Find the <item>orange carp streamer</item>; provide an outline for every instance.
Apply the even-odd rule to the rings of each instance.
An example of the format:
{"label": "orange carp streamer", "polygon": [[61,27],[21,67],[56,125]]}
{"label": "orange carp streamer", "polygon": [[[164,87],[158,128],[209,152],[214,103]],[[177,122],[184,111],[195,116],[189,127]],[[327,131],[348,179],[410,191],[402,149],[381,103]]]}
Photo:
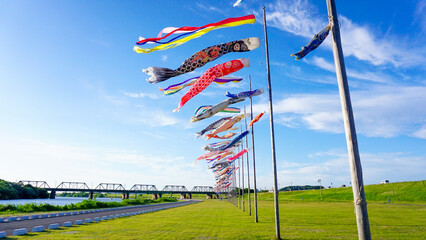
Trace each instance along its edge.
{"label": "orange carp streamer", "polygon": [[256,116],[249,124],[249,128],[251,128],[253,124],[260,120],[260,119],[263,115],[265,112],[262,112]]}

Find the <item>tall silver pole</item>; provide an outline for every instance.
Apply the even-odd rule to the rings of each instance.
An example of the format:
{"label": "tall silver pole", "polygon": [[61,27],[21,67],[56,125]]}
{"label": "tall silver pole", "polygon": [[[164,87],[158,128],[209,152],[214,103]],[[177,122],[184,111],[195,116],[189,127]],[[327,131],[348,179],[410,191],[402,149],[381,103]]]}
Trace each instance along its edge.
{"label": "tall silver pole", "polygon": [[354,201],[357,225],[359,239],[365,240],[370,240],[371,236],[367,208],[367,203],[365,197],[364,187],[362,173],[362,168],[359,153],[355,126],[346,72],[342,48],[341,43],[339,25],[337,16],[337,12],[334,0],[327,0],[327,6],[329,18],[329,22],[332,32],[332,42],[333,52],[341,102],[344,122],[346,139],[348,151],[351,175],[352,186]]}
{"label": "tall silver pole", "polygon": [[[254,134],[254,126],[252,126],[251,129],[252,142],[252,146],[253,172],[254,190],[254,201],[255,219],[255,223],[258,223],[258,218],[257,199],[257,190],[256,173],[255,154]],[[253,112],[252,101],[252,97],[250,97],[251,116],[251,120],[253,120]],[[250,91],[252,90],[251,87],[251,78],[249,74],[249,83]]]}
{"label": "tall silver pole", "polygon": [[238,174],[239,178],[238,185],[238,206],[240,210],[241,208],[241,161],[242,160],[238,159],[238,167],[239,165]]}
{"label": "tall silver pole", "polygon": [[[250,177],[249,164],[249,160],[248,151],[246,154],[247,168],[247,172],[248,190],[248,199],[249,205],[248,203],[249,211],[249,215],[251,215],[251,203],[250,186]],[[247,118],[245,118],[245,131],[247,131]],[[248,138],[247,136],[245,137],[246,141],[246,148],[248,148]],[[244,114],[246,114],[246,108],[244,105]]]}
{"label": "tall silver pole", "polygon": [[[242,161],[241,167],[242,167],[241,171],[242,175],[241,173],[242,179],[242,210],[245,211],[245,202],[244,185],[244,155],[242,155],[241,158],[241,163]],[[243,144],[244,144],[242,140],[241,143],[240,151],[244,148]],[[242,134],[242,122],[241,124],[241,128],[240,130]]]}
{"label": "tall silver pole", "polygon": [[[234,170],[233,177],[233,188],[235,192],[236,196],[235,194],[233,201],[234,206],[238,207],[236,206],[238,206],[236,202],[237,200],[237,191],[236,193],[237,183],[236,185],[237,181],[237,176],[235,175],[237,175],[235,170]],[[236,168],[236,162],[234,162],[233,165],[234,169]]]}
{"label": "tall silver pole", "polygon": [[273,116],[272,93],[270,76],[269,61],[268,41],[267,34],[266,20],[265,7],[263,7],[263,13],[264,27],[265,39],[266,59],[267,75],[268,85],[269,99],[270,121],[271,138],[272,156],[273,171],[274,181],[274,198],[275,218],[276,238],[280,240],[280,227],[279,214],[279,210],[278,193],[279,195],[277,180],[276,156],[275,151],[274,129]]}

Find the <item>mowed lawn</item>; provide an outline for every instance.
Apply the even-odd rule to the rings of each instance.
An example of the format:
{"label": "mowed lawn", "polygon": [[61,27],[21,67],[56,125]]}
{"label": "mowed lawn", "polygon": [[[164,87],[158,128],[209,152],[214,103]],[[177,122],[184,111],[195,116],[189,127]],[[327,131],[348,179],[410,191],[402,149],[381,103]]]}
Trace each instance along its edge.
{"label": "mowed lawn", "polygon": [[[225,200],[205,200],[203,202],[173,209],[157,212],[94,223],[48,231],[41,233],[30,233],[25,236],[16,237],[16,239],[163,239],[274,239],[275,233],[273,201],[259,201],[259,223],[254,223],[254,217],[248,215],[248,209],[244,212]],[[353,204],[349,203],[317,202],[281,202],[280,206],[281,234],[282,239],[358,239]],[[426,239],[426,205],[369,204],[368,208],[372,235],[372,239]]]}

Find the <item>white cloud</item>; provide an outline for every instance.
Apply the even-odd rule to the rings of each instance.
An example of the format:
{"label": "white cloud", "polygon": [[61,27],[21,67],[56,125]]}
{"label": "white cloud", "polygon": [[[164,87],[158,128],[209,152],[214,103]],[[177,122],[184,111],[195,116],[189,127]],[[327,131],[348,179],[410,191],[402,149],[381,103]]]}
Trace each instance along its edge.
{"label": "white cloud", "polygon": [[426,7],[426,0],[421,0],[419,1],[418,2],[414,13],[415,17],[415,22],[420,22],[420,24],[423,32],[424,31],[426,30],[426,17],[425,13]]}
{"label": "white cloud", "polygon": [[26,180],[40,180],[47,181],[50,186],[56,185],[64,181],[81,181],[93,187],[102,182],[117,183],[124,184],[128,190],[134,184],[155,184],[159,189],[168,184],[183,184],[189,189],[194,185],[212,185],[214,181],[213,175],[201,164],[194,166],[193,161],[180,156],[162,155],[146,153],[142,153],[136,150],[120,149],[93,149],[62,145],[27,139],[0,139],[0,158],[3,159],[0,174],[1,178],[11,181]]}
{"label": "white cloud", "polygon": [[162,55],[161,58],[162,61],[165,62],[167,61],[168,57],[167,55]]}
{"label": "white cloud", "polygon": [[422,125],[424,126],[421,126],[418,130],[413,133],[413,136],[416,137],[424,139],[426,139],[426,125]]}
{"label": "white cloud", "polygon": [[[349,56],[353,56],[360,60],[367,61],[374,65],[383,65],[390,64],[397,67],[406,67],[418,65],[424,65],[425,59],[425,50],[424,46],[413,46],[413,41],[407,42],[397,36],[381,36],[367,26],[360,26],[344,16],[339,16],[339,20],[341,24],[341,35],[344,55]],[[267,8],[273,10],[267,13],[268,25],[290,33],[310,39],[315,34],[324,28],[328,23],[325,13],[320,16],[316,14],[315,9],[306,1],[278,0]],[[328,38],[324,43],[331,50],[331,42]]]}
{"label": "white cloud", "polygon": [[[426,87],[388,86],[389,87],[372,88],[368,90],[356,91],[351,91],[352,104],[354,113],[357,132],[367,136],[384,137],[392,137],[400,135],[405,135],[422,138],[424,137],[424,130],[426,115],[426,108],[423,106],[426,101]],[[274,112],[277,116],[277,122],[289,127],[304,127],[315,130],[336,133],[344,132],[339,94],[303,94],[293,95],[280,100],[276,100],[274,104]],[[267,109],[266,103],[254,105],[254,109]]]}
{"label": "white cloud", "polygon": [[211,5],[206,5],[199,2],[198,1],[195,5],[200,9],[204,11],[213,12],[215,12],[223,15],[227,15],[226,11],[223,10],[219,8],[215,7]]}
{"label": "white cloud", "polygon": [[296,0],[298,1],[288,1],[280,0],[269,5],[268,9],[274,9],[270,12],[267,12],[266,17],[269,26],[277,28],[281,30],[295,34],[295,35],[312,38],[314,34],[318,32],[327,25],[327,19],[321,21],[311,13],[315,12],[310,4],[306,1]]}
{"label": "white cloud", "polygon": [[[334,149],[327,151],[309,154],[309,162],[302,163],[289,161],[280,162],[278,166],[278,176],[281,187],[288,186],[291,182],[295,185],[303,185],[307,184],[312,185],[318,184],[316,180],[321,179],[324,186],[330,186],[332,182],[334,187],[344,184],[349,185],[351,178],[347,151]],[[367,184],[377,184],[384,179],[388,179],[392,182],[403,181],[407,179],[416,180],[421,180],[424,175],[423,170],[426,166],[426,158],[423,156],[412,156],[408,153],[393,152],[387,153],[361,153],[360,156],[362,166],[364,183]]]}
{"label": "white cloud", "polygon": [[157,109],[152,109],[142,108],[144,109],[140,109],[135,113],[129,116],[127,116],[128,121],[135,123],[147,125],[152,126],[166,126],[175,125],[181,122],[182,121],[178,119],[173,116],[173,112],[169,111],[167,113],[161,110]]}
{"label": "white cloud", "polygon": [[[347,76],[359,79],[364,80],[380,83],[384,83],[388,81],[391,77],[389,76],[384,76],[380,74],[372,72],[361,72],[363,73],[356,71],[350,69],[352,68],[346,68]],[[316,66],[328,71],[331,72],[335,73],[335,68],[334,64],[329,62],[323,58],[314,56],[311,60],[306,60],[305,58],[305,62],[311,63]]]}
{"label": "white cloud", "polygon": [[125,92],[123,93],[126,97],[127,96],[131,98],[143,98],[158,99],[159,97],[158,95],[151,93],[143,93],[141,92],[137,93],[133,93]]}

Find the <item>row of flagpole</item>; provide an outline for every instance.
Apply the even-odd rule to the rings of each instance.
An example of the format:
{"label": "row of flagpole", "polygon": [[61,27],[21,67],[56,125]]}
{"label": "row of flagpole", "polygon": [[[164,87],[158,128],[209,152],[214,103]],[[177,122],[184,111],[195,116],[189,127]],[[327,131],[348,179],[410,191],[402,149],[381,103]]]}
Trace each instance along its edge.
{"label": "row of flagpole", "polygon": [[[367,203],[365,197],[362,170],[357,141],[355,125],[351,103],[350,94],[347,79],[342,47],[341,46],[340,33],[337,16],[337,12],[334,0],[326,0],[329,18],[329,22],[332,33],[332,45],[338,83],[342,108],[349,159],[350,166],[356,218],[357,222],[358,234],[359,239],[366,240],[371,239],[371,235],[370,230],[367,207]],[[270,125],[271,135],[271,147],[273,171],[274,190],[274,209],[275,219],[276,239],[281,239],[280,229],[279,208],[278,196],[279,192],[277,181],[274,129],[272,95],[272,90],[269,63],[269,54],[265,7],[263,7],[263,14],[265,41],[266,63],[267,78],[269,98]],[[255,169],[254,128],[251,129],[252,137],[252,143],[254,187],[255,222],[258,222],[257,205],[256,173]],[[244,175],[242,181],[242,192],[243,212],[244,210]],[[249,202],[249,213],[251,216],[250,191],[250,184],[248,190]],[[253,120],[252,98],[250,98],[251,118]],[[244,172],[244,159],[240,171]],[[247,169],[248,182],[250,183],[249,176],[249,169]],[[249,165],[248,152],[247,154],[247,168]],[[251,79],[249,76],[250,88],[251,92]],[[246,135],[246,148],[248,145]],[[241,187],[238,191],[241,192]]]}
{"label": "row of flagpole", "polygon": [[[292,55],[300,59],[320,45],[331,30],[332,34],[332,46],[343,116],[349,159],[355,208],[359,239],[371,239],[367,209],[367,203],[365,197],[361,165],[350,96],[341,44],[339,27],[336,8],[334,0],[326,0],[328,13],[329,23],[326,28],[314,36],[310,43],[297,53]],[[139,53],[147,53],[158,50],[163,50],[174,47],[219,27],[230,26],[237,26],[249,23],[254,23],[255,19],[254,14],[242,17],[230,19],[209,25],[215,28],[205,29],[207,25],[202,27],[166,28],[162,30],[158,38],[140,38],[133,50]],[[265,7],[263,7],[263,15],[265,43],[267,81],[268,89],[272,162],[273,174],[274,207],[275,219],[276,238],[280,240],[280,225],[278,196],[279,192],[278,185],[275,146],[271,77],[269,63],[269,54]],[[237,59],[215,66],[212,71],[202,75],[194,84],[201,82],[197,87],[192,86],[190,90],[182,99],[176,111],[180,109],[188,100],[202,91],[220,75],[226,75],[250,65],[248,59]],[[163,68],[150,67],[142,71],[152,75],[148,81],[153,84],[187,72]],[[239,182],[238,189],[238,206],[245,211],[244,183],[244,157],[244,151],[237,154],[239,164],[238,173]],[[258,222],[256,176],[254,142],[254,129],[251,127],[252,139],[254,192],[255,222]],[[164,43],[158,41],[176,32],[185,31],[180,37],[189,33],[196,32],[181,39],[174,40]],[[251,215],[249,156],[246,151],[249,206]],[[161,45],[151,48],[140,47],[149,42],[156,42]],[[243,135],[241,126],[241,134],[234,139],[235,144],[240,141],[244,147]],[[252,99],[250,94],[250,114],[253,122],[253,114]],[[246,148],[248,147],[247,132],[247,123],[245,119],[246,129],[244,133],[246,140]],[[236,182],[236,173],[234,168],[232,174]],[[234,67],[225,71],[226,74],[220,69]],[[163,31],[170,32],[162,37]],[[193,120],[199,121],[209,116]],[[224,150],[233,146],[225,146]],[[203,66],[208,60],[197,67]],[[216,75],[211,74],[216,70]],[[236,62],[235,66],[230,62]],[[251,78],[250,80],[250,91],[251,89]],[[189,85],[180,85],[184,87]]]}
{"label": "row of flagpole", "polygon": [[[369,240],[371,237],[368,214],[363,182],[362,169],[359,153],[354,119],[349,90],[340,36],[339,21],[338,23],[337,12],[334,0],[326,0],[330,27],[332,32],[332,45],[335,64],[336,72],[340,95],[345,131],[350,167],[355,210],[358,233],[358,238],[364,240]],[[263,13],[265,40],[266,60],[267,77],[269,96],[270,124],[271,134],[271,144],[274,184],[274,200],[275,218],[276,238],[280,240],[280,227],[279,212],[277,178],[274,131],[273,115],[272,94],[269,64],[268,39],[267,34],[265,6],[263,7]],[[253,159],[254,157],[254,149],[253,151]],[[255,204],[258,202],[255,199]]]}

